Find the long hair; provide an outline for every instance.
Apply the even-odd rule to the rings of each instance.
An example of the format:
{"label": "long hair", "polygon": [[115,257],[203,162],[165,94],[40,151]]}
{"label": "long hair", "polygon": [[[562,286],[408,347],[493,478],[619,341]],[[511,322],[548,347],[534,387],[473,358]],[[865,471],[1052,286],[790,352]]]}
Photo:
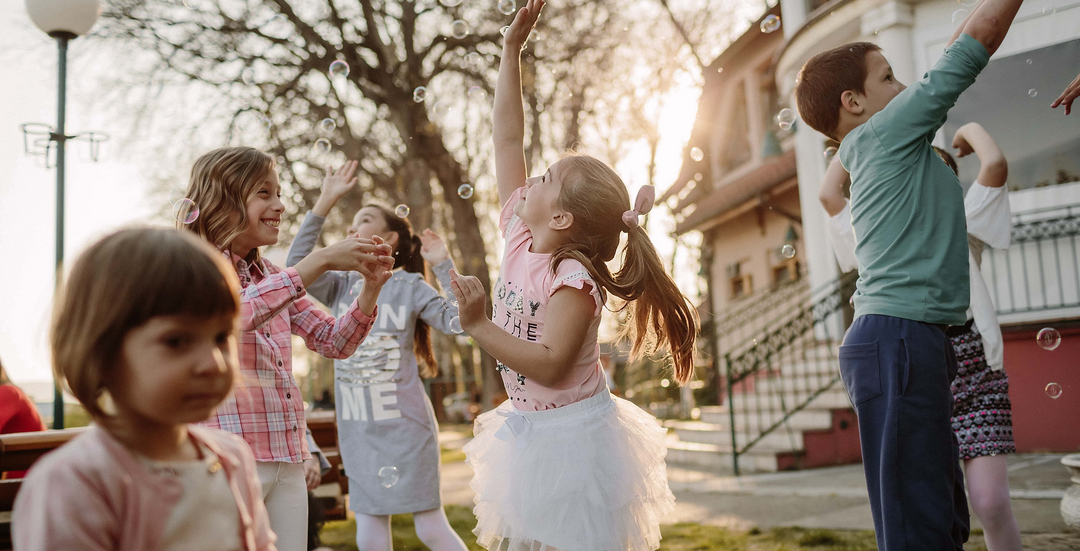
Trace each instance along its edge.
{"label": "long hair", "polygon": [[137,228],[118,231],[90,246],[75,262],[56,298],[52,320],[51,341],[54,375],[82,404],[91,416],[100,421],[108,416],[99,402],[110,381],[116,374],[124,339],[129,331],[158,316],[188,315],[205,318],[228,314],[235,318],[240,312],[239,283],[235,271],[221,254],[204,241],[189,233],[166,229]]}
{"label": "long hair", "polygon": [[[266,153],[250,147],[229,147],[216,149],[199,157],[192,168],[189,184],[185,197],[193,201],[199,212],[194,222],[187,224],[177,220],[177,228],[191,231],[199,235],[221,250],[229,250],[233,241],[244,232],[248,225],[247,214],[247,203],[256,193],[259,185],[272,173],[276,164],[273,158]],[[255,247],[246,260],[252,264],[260,260],[260,252]]]}
{"label": "long hair", "polygon": [[[630,307],[627,320],[620,331],[620,337],[629,338],[632,343],[631,359],[637,359],[658,349],[667,349],[671,354],[675,379],[680,385],[688,383],[693,373],[693,355],[698,323],[696,312],[668,274],[646,231],[639,226],[629,227],[622,220],[622,214],[631,208],[629,194],[621,178],[603,162],[587,155],[569,154],[560,163],[561,192],[557,202],[558,208],[573,215],[569,243],[559,247],[552,255],[550,268],[554,271],[562,260],[573,259],[583,264],[595,281],[605,290],[623,301],[616,310]],[[628,234],[619,269],[612,275],[606,263],[615,257],[623,231]]]}
{"label": "long hair", "polygon": [[[363,208],[373,208],[379,211],[382,216],[389,231],[396,233],[398,237],[397,245],[392,255],[395,261],[395,267],[401,267],[408,272],[420,274],[426,280],[426,264],[420,253],[421,245],[419,237],[414,234],[411,224],[407,218],[399,217],[388,206],[377,204],[367,204]],[[413,346],[414,354],[418,360],[420,375],[425,378],[432,378],[438,375],[439,371],[437,360],[434,356],[430,325],[418,318],[415,325]]]}

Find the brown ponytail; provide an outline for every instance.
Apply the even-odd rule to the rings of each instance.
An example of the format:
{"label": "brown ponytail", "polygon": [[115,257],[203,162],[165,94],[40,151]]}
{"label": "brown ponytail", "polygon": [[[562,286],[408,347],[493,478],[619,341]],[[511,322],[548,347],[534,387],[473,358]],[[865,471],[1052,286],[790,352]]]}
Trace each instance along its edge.
{"label": "brown ponytail", "polygon": [[[388,230],[398,234],[398,243],[392,255],[395,261],[395,267],[401,267],[408,272],[421,274],[423,278],[427,281],[426,265],[420,253],[421,245],[419,237],[413,233],[411,225],[407,218],[398,217],[390,208],[383,205],[373,204],[364,206],[378,210],[383,217]],[[434,355],[430,327],[427,323],[418,318],[415,325],[413,346],[414,354],[418,361],[420,375],[425,378],[432,378],[438,375],[439,371],[437,361]]]}
{"label": "brown ponytail", "polygon": [[[627,320],[620,331],[620,336],[632,340],[631,359],[638,359],[659,349],[667,349],[672,357],[675,381],[681,385],[688,383],[693,375],[693,356],[698,323],[696,312],[666,270],[646,231],[640,227],[629,228],[621,218],[630,207],[629,195],[620,177],[606,164],[589,156],[573,154],[562,159],[558,170],[562,185],[557,207],[573,215],[570,243],[559,248],[552,255],[552,271],[562,260],[571,259],[581,262],[600,286],[623,301],[618,310],[631,306]],[[605,264],[615,257],[622,232],[629,233],[620,268],[613,275]]]}

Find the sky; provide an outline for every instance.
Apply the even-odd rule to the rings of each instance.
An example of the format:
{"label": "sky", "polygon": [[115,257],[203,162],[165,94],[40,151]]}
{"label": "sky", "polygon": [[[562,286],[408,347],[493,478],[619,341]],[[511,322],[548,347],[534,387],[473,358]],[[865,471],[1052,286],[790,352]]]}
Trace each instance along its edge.
{"label": "sky", "polygon": [[[55,170],[43,167],[42,159],[25,154],[20,124],[32,122],[56,124],[56,44],[28,21],[23,0],[0,0],[0,64],[4,64],[6,85],[0,89],[0,258],[5,259],[0,274],[0,288],[5,289],[4,308],[0,309],[0,360],[13,382],[37,387],[51,379],[47,338],[54,278],[56,202]],[[70,44],[67,113],[68,134],[94,130],[112,134],[112,140],[104,145],[99,162],[90,161],[87,143],[73,140],[67,148],[65,256],[69,263],[92,241],[124,225],[143,223],[163,225],[170,221],[160,214],[163,200],[150,192],[154,183],[150,167],[139,165],[147,162],[147,151],[139,151],[138,144],[118,145],[126,126],[109,119],[109,106],[95,102],[102,77],[122,66],[94,56],[78,38]],[[683,149],[691,128],[700,90],[689,78],[683,78],[672,92],[662,119],[657,181],[661,192],[677,175]],[[662,238],[663,229],[672,227],[663,209],[655,209],[649,224],[661,254],[670,254],[672,241]],[[684,288],[696,286],[695,271],[685,270],[679,282]],[[48,396],[33,396],[39,401],[48,401]]]}

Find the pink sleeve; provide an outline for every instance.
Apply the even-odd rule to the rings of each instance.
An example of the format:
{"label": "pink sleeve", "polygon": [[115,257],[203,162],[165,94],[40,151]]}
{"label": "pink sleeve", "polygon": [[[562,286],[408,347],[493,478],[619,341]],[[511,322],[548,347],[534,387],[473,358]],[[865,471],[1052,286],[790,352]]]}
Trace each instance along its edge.
{"label": "pink sleeve", "polygon": [[605,302],[603,292],[582,264],[574,260],[563,260],[559,265],[556,271],[554,282],[548,292],[549,297],[563,287],[571,287],[582,290],[587,290],[595,300],[596,304],[593,316],[599,316]]}
{"label": "pink sleeve", "polygon": [[515,206],[521,199],[526,186],[521,186],[514,191],[503,206],[500,214],[499,227],[505,238],[511,220],[515,218],[513,210]]}
{"label": "pink sleeve", "polygon": [[347,312],[337,319],[320,309],[309,299],[302,298],[292,302],[289,307],[291,327],[293,333],[303,338],[308,348],[327,358],[334,359],[342,359],[350,357],[368,334],[378,313],[377,306],[370,317],[362,312],[354,301]]}
{"label": "pink sleeve", "polygon": [[17,495],[12,512],[11,525],[13,546],[20,551],[49,551],[61,549],[98,550],[104,551],[116,549],[120,543],[120,529],[114,507],[119,504],[110,503],[99,480],[87,473],[81,473],[78,466],[46,457],[39,461],[24,480]]}
{"label": "pink sleeve", "polygon": [[306,294],[301,278],[295,268],[290,268],[280,271],[269,262],[264,262],[264,266],[269,270],[267,277],[258,283],[250,285],[242,290],[240,294],[241,300],[241,331],[247,332],[256,330],[294,302]]}

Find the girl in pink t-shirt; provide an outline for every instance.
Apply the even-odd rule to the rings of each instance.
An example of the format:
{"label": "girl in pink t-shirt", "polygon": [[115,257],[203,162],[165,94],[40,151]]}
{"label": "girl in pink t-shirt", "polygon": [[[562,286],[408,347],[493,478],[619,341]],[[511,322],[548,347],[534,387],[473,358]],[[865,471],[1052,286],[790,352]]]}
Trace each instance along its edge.
{"label": "girl in pink t-shirt", "polygon": [[[659,519],[674,506],[674,498],[666,482],[664,432],[654,418],[629,402],[610,396],[598,355],[598,328],[608,292],[630,306],[624,326],[638,358],[653,343],[672,350],[675,378],[681,385],[690,379],[696,327],[695,313],[669,276],[637,217],[653,205],[652,187],[642,188],[633,207],[625,184],[611,168],[590,156],[571,155],[550,166],[542,176],[527,179],[523,150],[524,129],[520,77],[520,53],[545,1],[529,0],[506,32],[494,109],[496,172],[502,209],[499,225],[507,241],[500,276],[493,290],[493,318],[485,318],[485,292],[478,279],[451,274],[463,329],[496,358],[509,400],[476,420],[475,437],[464,449],[474,475],[478,543],[490,549],[569,550],[651,550],[659,547]],[[613,275],[605,264],[615,257],[623,233],[628,235],[621,266]]]}

